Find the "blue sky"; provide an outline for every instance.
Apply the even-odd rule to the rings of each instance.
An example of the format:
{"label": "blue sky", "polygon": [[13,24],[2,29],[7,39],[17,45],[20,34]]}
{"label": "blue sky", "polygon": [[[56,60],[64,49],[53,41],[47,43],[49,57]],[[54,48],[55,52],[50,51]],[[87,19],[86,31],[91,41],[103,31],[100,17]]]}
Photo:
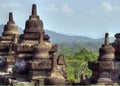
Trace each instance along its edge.
{"label": "blue sky", "polygon": [[24,30],[26,20],[28,19],[30,14],[31,14],[31,8],[33,3],[37,4],[37,10],[38,14],[43,21],[44,23],[44,28],[50,30],[60,33],[62,33],[72,35],[79,35],[91,37],[95,38],[104,37],[104,33],[109,32],[110,34],[110,36],[114,36],[115,33],[120,33],[120,0],[0,0],[0,11],[1,9],[0,16],[0,23],[6,24],[8,20],[8,14],[9,12],[13,12],[14,18],[14,20],[18,26],[22,27]]}

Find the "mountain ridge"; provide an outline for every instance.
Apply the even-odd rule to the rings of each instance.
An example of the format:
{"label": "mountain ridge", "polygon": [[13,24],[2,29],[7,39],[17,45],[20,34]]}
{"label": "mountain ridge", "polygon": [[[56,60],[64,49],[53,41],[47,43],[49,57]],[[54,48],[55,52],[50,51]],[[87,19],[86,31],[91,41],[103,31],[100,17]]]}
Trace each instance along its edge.
{"label": "mountain ridge", "polygon": [[[45,30],[45,34],[48,34],[50,37],[50,41],[59,45],[59,48],[62,48],[67,47],[73,49],[73,50],[77,48],[85,48],[89,50],[93,50],[98,51],[101,46],[104,42],[104,38],[100,38],[96,39],[82,36],[71,36],[60,33],[54,32],[56,31]],[[2,35],[3,30],[4,26],[2,23],[0,26],[0,35]],[[19,27],[18,26],[18,30],[21,35],[23,33],[23,29]],[[113,42],[114,41],[114,37],[110,37],[110,42]]]}
{"label": "mountain ridge", "polygon": [[[48,30],[44,30],[46,31],[44,32],[50,36],[50,39],[52,42],[56,42],[60,43],[58,42],[63,43],[65,43],[78,42],[76,43],[81,42],[89,42],[93,41],[98,42],[96,41],[100,42],[104,41],[104,38],[98,38],[94,39],[96,38],[91,38],[83,36],[76,36],[72,35],[74,36],[68,35],[67,35],[53,31]],[[1,36],[4,28],[4,24],[1,24],[0,27],[0,34]],[[23,30],[22,28],[18,26],[18,30],[20,34],[24,34],[23,33],[24,28]],[[110,37],[110,41],[113,42],[114,38],[115,37]]]}

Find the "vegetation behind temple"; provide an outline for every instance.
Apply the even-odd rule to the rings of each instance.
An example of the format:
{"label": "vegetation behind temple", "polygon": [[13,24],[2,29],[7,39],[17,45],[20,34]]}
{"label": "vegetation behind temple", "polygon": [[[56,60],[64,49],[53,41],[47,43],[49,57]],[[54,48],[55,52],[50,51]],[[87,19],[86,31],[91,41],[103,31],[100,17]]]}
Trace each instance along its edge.
{"label": "vegetation behind temple", "polygon": [[80,77],[81,73],[85,73],[89,76],[88,77],[91,75],[91,71],[88,69],[87,64],[88,61],[93,61],[97,60],[98,56],[98,51],[95,50],[97,49],[91,49],[93,50],[88,49],[87,45],[86,48],[84,45],[84,49],[81,45],[76,44],[75,43],[75,47],[73,47],[74,44],[71,44],[71,46],[66,44],[59,44],[59,46],[61,46],[59,49],[58,53],[60,54],[64,54],[65,55],[66,63],[66,68],[68,76],[68,79],[72,81],[76,81],[76,82],[80,80]]}

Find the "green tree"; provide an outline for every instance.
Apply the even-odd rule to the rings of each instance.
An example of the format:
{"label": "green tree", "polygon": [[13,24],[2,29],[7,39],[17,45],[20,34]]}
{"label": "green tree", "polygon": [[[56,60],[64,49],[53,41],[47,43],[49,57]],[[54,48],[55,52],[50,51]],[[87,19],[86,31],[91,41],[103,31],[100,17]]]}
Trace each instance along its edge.
{"label": "green tree", "polygon": [[60,55],[61,53],[65,55],[66,63],[66,67],[68,79],[72,81],[79,81],[80,80],[80,76],[82,73],[86,73],[88,76],[88,78],[91,74],[91,70],[88,69],[88,61],[93,61],[97,60],[98,54],[99,53],[95,53],[94,51],[94,53],[89,51],[85,48],[78,48],[73,51],[73,50],[68,47],[64,47],[59,53]]}

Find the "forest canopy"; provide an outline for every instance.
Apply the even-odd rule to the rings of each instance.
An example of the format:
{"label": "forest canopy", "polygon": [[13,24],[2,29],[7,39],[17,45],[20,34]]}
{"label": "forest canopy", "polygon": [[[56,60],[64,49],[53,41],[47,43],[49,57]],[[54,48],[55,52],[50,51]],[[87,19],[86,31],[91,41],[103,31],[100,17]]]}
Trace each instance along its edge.
{"label": "forest canopy", "polygon": [[92,49],[92,51],[86,48],[86,47],[84,48],[76,44],[75,46],[77,47],[73,47],[69,45],[65,45],[63,43],[61,48],[59,48],[59,50],[58,54],[64,54],[65,56],[66,64],[66,68],[68,79],[68,80],[77,82],[80,81],[80,76],[83,72],[84,73],[88,75],[89,78],[91,74],[92,73],[90,69],[89,71],[88,65],[88,61],[96,61],[98,57],[98,51],[96,49]]}

